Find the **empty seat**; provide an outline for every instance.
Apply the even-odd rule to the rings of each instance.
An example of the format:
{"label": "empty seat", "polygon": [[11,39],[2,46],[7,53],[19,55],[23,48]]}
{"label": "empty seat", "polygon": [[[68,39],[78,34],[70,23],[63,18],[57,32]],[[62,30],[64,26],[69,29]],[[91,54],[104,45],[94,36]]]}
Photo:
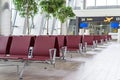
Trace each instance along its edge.
{"label": "empty seat", "polygon": [[48,36],[37,36],[35,40],[34,48],[33,49],[33,57],[29,60],[33,60],[44,61],[50,61],[51,63],[55,63],[56,50],[55,47],[55,37],[51,36],[52,37]]}
{"label": "empty seat", "polygon": [[107,42],[107,35],[101,35],[103,42]]}
{"label": "empty seat", "polygon": [[[61,58],[62,56],[64,60],[65,55],[66,51],[65,53],[66,49],[65,44],[65,36],[63,35],[59,35],[57,36],[58,44],[58,50],[57,48],[58,52],[58,53],[60,56]],[[62,55],[60,55],[60,54],[61,54]]]}
{"label": "empty seat", "polygon": [[10,46],[10,40],[9,36],[0,36],[0,56],[1,58],[5,56],[7,55],[5,54],[8,54]]}
{"label": "empty seat", "polygon": [[5,58],[12,59],[23,59],[28,58],[29,49],[31,40],[31,36],[13,36],[12,39],[12,41],[10,49],[10,56],[8,56]]}
{"label": "empty seat", "polygon": [[112,39],[111,35],[107,35],[107,40],[111,40]]}
{"label": "empty seat", "polygon": [[94,40],[98,42],[96,43],[101,43],[102,37],[101,39],[101,35],[94,35]]}
{"label": "empty seat", "polygon": [[95,48],[95,44],[96,45],[94,40],[94,36],[90,35],[84,35],[82,41],[84,47],[85,45],[85,49],[86,48],[89,46],[93,48]]}
{"label": "empty seat", "polygon": [[[82,36],[78,35],[67,35],[66,37],[66,41],[67,51],[79,51],[77,52],[82,53],[82,46],[81,39],[82,41]],[[72,58],[72,53],[71,56]]]}

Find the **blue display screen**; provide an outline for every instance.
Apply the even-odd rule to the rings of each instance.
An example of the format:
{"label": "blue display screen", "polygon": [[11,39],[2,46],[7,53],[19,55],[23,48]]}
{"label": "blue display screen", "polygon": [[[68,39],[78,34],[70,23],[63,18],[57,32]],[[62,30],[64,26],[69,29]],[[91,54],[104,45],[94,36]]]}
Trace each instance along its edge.
{"label": "blue display screen", "polygon": [[80,24],[80,28],[87,28],[88,27],[88,23],[86,22],[81,22]]}
{"label": "blue display screen", "polygon": [[119,28],[119,22],[110,22],[110,27],[113,28],[117,28],[115,29]]}

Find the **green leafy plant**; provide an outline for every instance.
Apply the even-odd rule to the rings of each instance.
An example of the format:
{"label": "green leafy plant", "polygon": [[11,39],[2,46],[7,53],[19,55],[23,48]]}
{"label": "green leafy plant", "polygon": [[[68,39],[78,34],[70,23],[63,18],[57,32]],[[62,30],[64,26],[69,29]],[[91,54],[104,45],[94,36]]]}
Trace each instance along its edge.
{"label": "green leafy plant", "polygon": [[40,6],[43,14],[44,12],[46,15],[47,21],[46,19],[47,27],[47,35],[49,34],[48,30],[49,32],[48,28],[49,22],[48,24],[49,20],[50,16],[51,18],[51,14],[54,18],[55,17],[60,7],[61,8],[65,2],[64,0],[41,0],[40,2]]}
{"label": "green leafy plant", "polygon": [[76,16],[75,15],[73,12],[72,8],[68,6],[69,7],[64,6],[62,7],[61,7],[57,13],[57,17],[60,21],[61,23],[61,27],[60,34],[62,34],[62,23],[64,23],[68,18]]}
{"label": "green leafy plant", "polygon": [[29,23],[29,19],[34,17],[35,15],[36,13],[37,15],[38,10],[38,6],[37,1],[33,0],[13,0],[13,2],[17,11],[19,11],[20,16],[26,18],[26,26],[28,30],[27,29],[27,34],[30,34],[30,28]]}

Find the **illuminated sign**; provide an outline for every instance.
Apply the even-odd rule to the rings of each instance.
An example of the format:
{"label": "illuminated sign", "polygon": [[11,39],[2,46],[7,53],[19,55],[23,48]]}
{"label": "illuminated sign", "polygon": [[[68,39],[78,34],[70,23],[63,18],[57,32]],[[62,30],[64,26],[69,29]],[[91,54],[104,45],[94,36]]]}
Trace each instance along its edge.
{"label": "illuminated sign", "polygon": [[119,22],[117,22],[113,21],[115,22],[110,22],[110,27],[115,29],[119,28]]}
{"label": "illuminated sign", "polygon": [[94,19],[92,18],[87,18],[87,21],[92,21]]}
{"label": "illuminated sign", "polygon": [[116,21],[120,21],[120,16],[107,16],[105,17],[79,17],[80,22],[94,22],[98,21],[107,22]]}
{"label": "illuminated sign", "polygon": [[88,27],[88,23],[86,22],[81,22],[80,24],[80,28],[87,28]]}
{"label": "illuminated sign", "polygon": [[106,17],[104,20],[104,22],[112,22],[110,21],[114,18],[112,17]]}

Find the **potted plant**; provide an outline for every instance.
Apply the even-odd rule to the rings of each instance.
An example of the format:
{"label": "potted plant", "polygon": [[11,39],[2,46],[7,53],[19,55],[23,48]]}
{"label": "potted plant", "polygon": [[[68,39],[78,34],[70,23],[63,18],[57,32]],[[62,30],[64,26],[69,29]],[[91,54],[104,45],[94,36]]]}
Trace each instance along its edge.
{"label": "potted plant", "polygon": [[72,17],[76,16],[75,15],[72,10],[72,8],[68,6],[69,7],[64,6],[62,7],[61,7],[57,13],[57,17],[60,21],[61,23],[61,27],[60,34],[62,34],[62,25],[68,18]]}
{"label": "potted plant", "polygon": [[40,2],[40,6],[43,14],[44,12],[46,15],[47,21],[46,19],[47,27],[47,35],[49,34],[48,30],[49,32],[48,28],[49,24],[49,19],[51,16],[55,17],[57,12],[58,12],[59,8],[61,8],[63,5],[65,1],[63,0],[41,0]]}
{"label": "potted plant", "polygon": [[29,23],[29,19],[34,17],[35,15],[36,13],[37,15],[38,9],[38,5],[36,1],[34,0],[13,0],[13,2],[17,11],[19,12],[20,16],[26,18],[26,22],[27,34],[30,34],[30,28]]}

